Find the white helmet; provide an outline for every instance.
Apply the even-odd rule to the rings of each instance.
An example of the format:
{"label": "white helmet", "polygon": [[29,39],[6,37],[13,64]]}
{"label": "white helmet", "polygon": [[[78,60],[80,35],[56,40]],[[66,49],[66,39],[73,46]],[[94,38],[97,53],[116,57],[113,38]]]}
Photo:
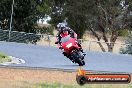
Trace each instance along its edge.
{"label": "white helmet", "polygon": [[61,29],[66,27],[67,26],[63,23],[59,23],[57,26],[57,29]]}

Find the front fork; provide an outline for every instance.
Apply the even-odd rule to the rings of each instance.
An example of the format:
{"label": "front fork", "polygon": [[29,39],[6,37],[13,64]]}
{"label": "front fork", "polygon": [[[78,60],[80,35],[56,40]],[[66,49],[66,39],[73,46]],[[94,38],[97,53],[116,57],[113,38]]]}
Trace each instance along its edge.
{"label": "front fork", "polygon": [[67,54],[68,53],[63,52],[62,54],[68,58],[74,63],[75,61],[72,56]]}

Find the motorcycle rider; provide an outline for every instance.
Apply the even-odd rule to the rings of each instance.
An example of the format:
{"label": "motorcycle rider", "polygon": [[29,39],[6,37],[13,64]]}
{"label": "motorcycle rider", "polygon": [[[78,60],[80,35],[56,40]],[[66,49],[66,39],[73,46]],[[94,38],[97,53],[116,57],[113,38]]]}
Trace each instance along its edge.
{"label": "motorcycle rider", "polygon": [[58,37],[58,41],[55,42],[55,44],[58,44],[58,42],[61,46],[61,42],[60,42],[62,37],[61,34],[66,34],[66,32],[68,36],[70,34],[73,39],[74,37],[74,31],[68,27],[66,27],[66,25],[62,23],[59,23],[57,26],[58,33],[56,37]]}
{"label": "motorcycle rider", "polygon": [[[72,38],[76,37],[74,36],[74,32],[71,28],[67,27],[64,23],[59,23],[57,26],[58,33],[56,37],[58,37],[58,41],[55,42],[55,44],[58,44],[59,42],[60,46],[59,48],[61,49],[61,38],[62,38],[61,34],[65,34],[66,33],[72,37]],[[84,55],[86,55],[84,52],[80,43],[78,43],[79,48],[80,46],[80,51],[85,54]]]}

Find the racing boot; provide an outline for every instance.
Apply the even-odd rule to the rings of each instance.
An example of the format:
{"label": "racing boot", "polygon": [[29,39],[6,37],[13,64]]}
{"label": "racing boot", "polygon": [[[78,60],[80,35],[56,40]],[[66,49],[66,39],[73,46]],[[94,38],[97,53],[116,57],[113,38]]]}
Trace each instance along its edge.
{"label": "racing boot", "polygon": [[63,49],[61,43],[59,41],[59,49]]}
{"label": "racing boot", "polygon": [[58,44],[60,42],[56,41],[55,44]]}
{"label": "racing boot", "polygon": [[60,39],[59,39],[54,43],[57,44],[59,44],[57,43],[61,44]]}

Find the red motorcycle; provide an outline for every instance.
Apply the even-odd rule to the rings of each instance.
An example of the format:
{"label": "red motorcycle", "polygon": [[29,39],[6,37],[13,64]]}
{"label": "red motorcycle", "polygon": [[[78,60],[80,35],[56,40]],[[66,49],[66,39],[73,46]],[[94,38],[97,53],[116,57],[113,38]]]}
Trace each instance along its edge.
{"label": "red motorcycle", "polygon": [[84,57],[85,55],[84,56],[80,50],[81,47],[78,46],[77,38],[77,34],[75,33],[74,32],[75,37],[73,38],[69,35],[62,35],[61,42],[62,47],[61,45],[63,52],[64,56],[65,56],[70,59],[73,63],[78,63],[80,67],[81,66],[85,65]]}

